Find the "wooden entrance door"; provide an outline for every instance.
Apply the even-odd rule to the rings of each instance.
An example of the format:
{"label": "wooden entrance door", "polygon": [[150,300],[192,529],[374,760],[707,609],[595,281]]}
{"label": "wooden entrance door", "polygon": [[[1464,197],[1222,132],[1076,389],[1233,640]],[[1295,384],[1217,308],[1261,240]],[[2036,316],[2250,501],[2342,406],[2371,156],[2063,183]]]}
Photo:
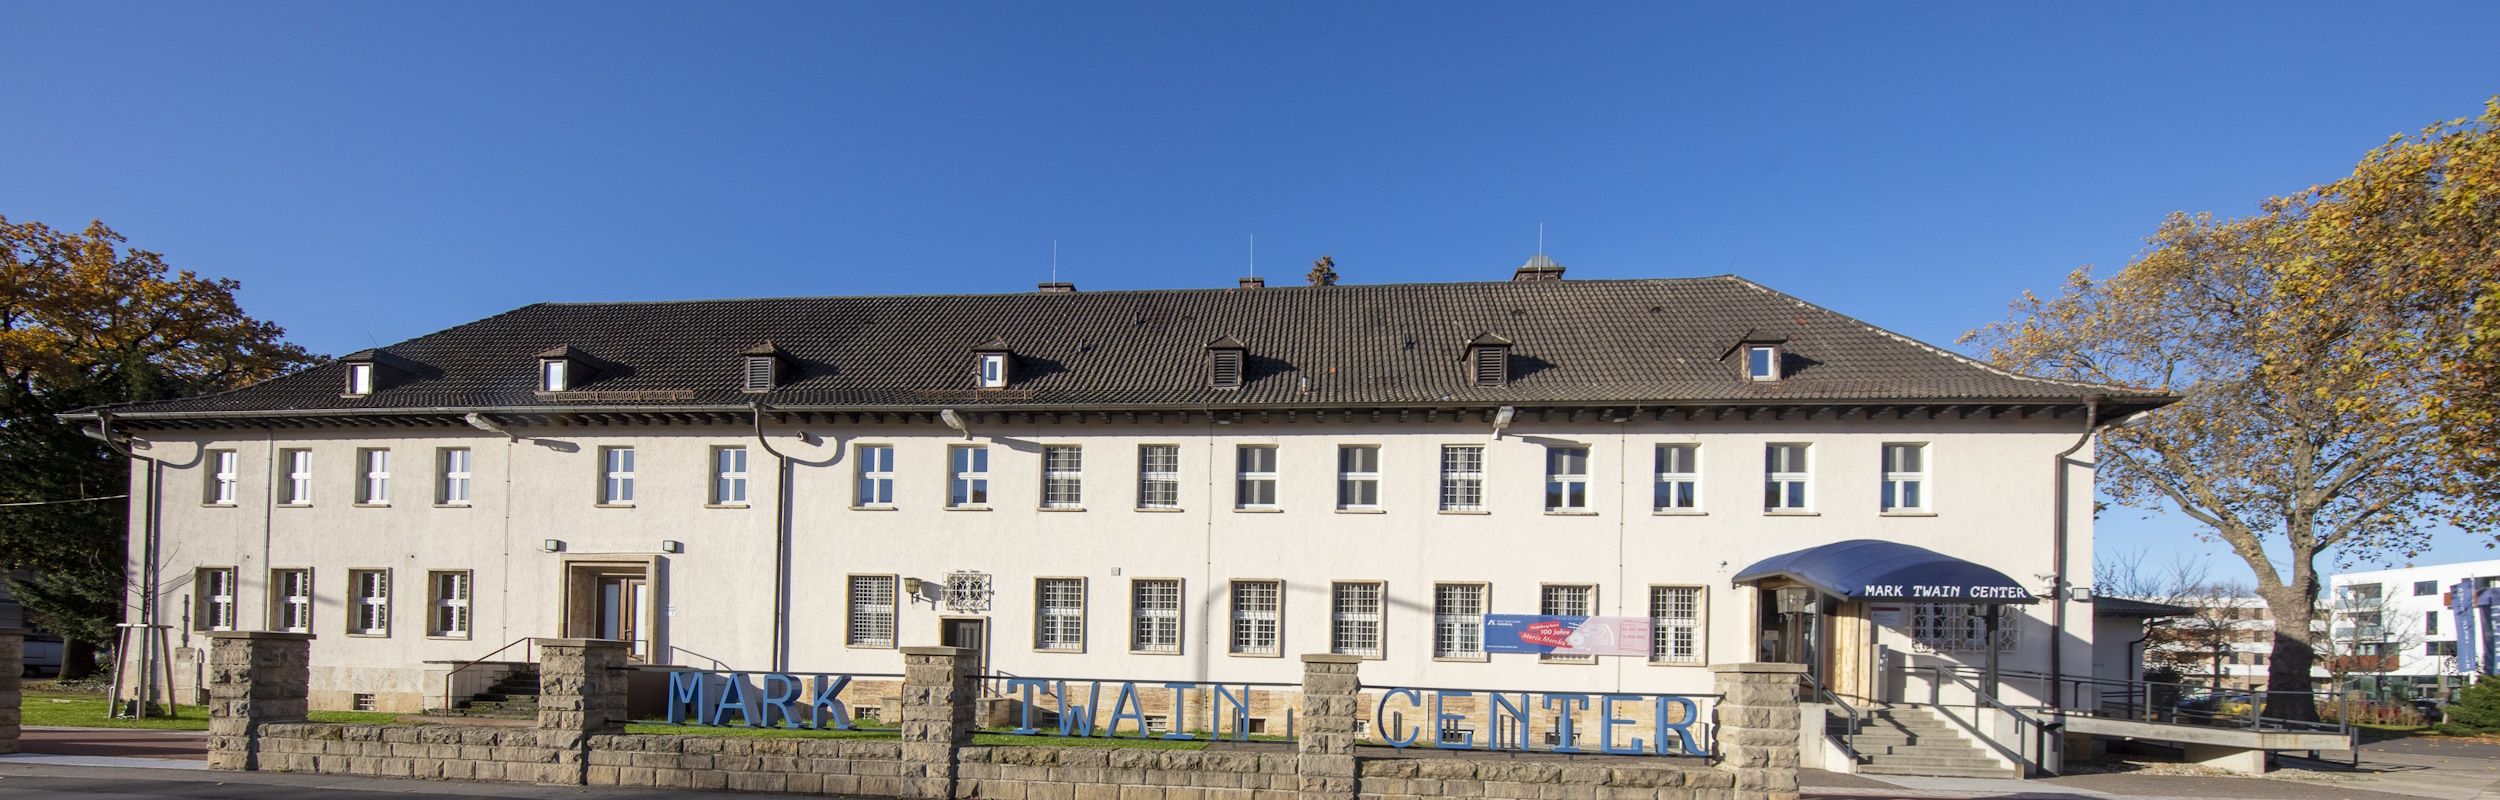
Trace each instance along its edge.
{"label": "wooden entrance door", "polygon": [[972,664],[975,675],[987,675],[986,658],[987,618],[948,618],[941,620],[941,641],[944,646],[960,648],[970,651],[967,660]]}
{"label": "wooden entrance door", "polygon": [[598,638],[631,642],[631,652],[636,660],[647,660],[649,636],[648,599],[648,579],[642,576],[604,575],[599,577],[595,629]]}

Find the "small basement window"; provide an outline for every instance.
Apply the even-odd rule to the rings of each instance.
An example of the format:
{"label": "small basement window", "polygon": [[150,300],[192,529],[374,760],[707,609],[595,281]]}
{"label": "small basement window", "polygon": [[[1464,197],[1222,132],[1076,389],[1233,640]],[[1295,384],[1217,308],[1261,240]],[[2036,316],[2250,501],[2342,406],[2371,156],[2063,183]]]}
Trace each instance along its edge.
{"label": "small basement window", "polygon": [[1775,345],[1748,345],[1746,349],[1747,374],[1749,379],[1757,381],[1780,381],[1780,357],[1779,348]]}

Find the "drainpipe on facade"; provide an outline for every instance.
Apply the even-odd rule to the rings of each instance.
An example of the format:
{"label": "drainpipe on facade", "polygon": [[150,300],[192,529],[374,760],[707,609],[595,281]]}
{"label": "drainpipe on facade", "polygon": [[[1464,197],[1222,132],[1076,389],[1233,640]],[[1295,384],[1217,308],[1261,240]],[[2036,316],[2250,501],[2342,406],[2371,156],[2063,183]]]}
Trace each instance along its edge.
{"label": "drainpipe on facade", "polygon": [[760,399],[753,404],[753,419],[754,435],[759,445],[776,459],[776,500],[773,635],[771,662],[775,671],[787,671],[789,632],[789,602],[791,499],[791,473],[790,458],[773,447],[763,432],[762,420],[768,406]]}
{"label": "drainpipe on facade", "polygon": [[[153,626],[157,623],[160,574],[158,566],[161,466],[155,458],[138,456],[122,442],[115,440],[111,411],[98,410],[98,426],[83,433],[102,442],[112,451],[136,462],[146,462],[147,485],[143,497],[142,543],[143,547],[141,613],[140,644],[140,659],[136,666],[140,674],[139,701],[134,707],[134,716],[144,716],[148,697],[153,693],[150,685],[158,673],[155,661],[170,654],[158,654]],[[114,644],[114,687],[108,699],[108,714],[114,712],[124,686],[124,671],[120,666],[127,653],[130,628],[123,628],[123,640]]]}
{"label": "drainpipe on facade", "polygon": [[[2058,453],[2055,458],[2053,519],[2052,637],[2049,643],[2049,673],[2051,677],[2047,701],[2051,709],[2063,709],[2063,683],[2062,642],[2066,627],[2069,515],[2068,458],[2091,441],[2099,426],[2098,406],[2103,397],[2095,395],[2086,399],[2087,421],[2086,429],[2071,446]],[[1995,653],[1996,643],[1990,640],[1988,647],[1991,654]]]}

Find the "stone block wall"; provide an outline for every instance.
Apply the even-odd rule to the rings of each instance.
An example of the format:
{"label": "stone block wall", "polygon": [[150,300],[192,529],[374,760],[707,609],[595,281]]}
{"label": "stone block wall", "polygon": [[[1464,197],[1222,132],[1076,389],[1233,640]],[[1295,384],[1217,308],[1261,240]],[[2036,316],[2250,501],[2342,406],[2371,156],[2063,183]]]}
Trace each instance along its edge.
{"label": "stone block wall", "polygon": [[1708,767],[1668,764],[1632,766],[1562,761],[1550,762],[1433,758],[1414,759],[1380,758],[1361,761],[1360,800],[1418,800],[1435,797],[1540,800],[1731,800],[1735,797],[1736,773]]}
{"label": "stone block wall", "polygon": [[902,797],[905,787],[901,743],[888,741],[752,738],[687,735],[601,735],[589,740],[587,785]]}
{"label": "stone block wall", "polygon": [[959,753],[958,780],[954,797],[966,800],[1298,800],[1302,797],[1297,756],[1289,752],[1166,751],[1093,747],[1004,746],[963,748]]}
{"label": "stone block wall", "polygon": [[535,729],[504,727],[376,725],[314,723],[264,724],[259,735],[258,770],[387,777],[562,783],[572,772],[554,750],[541,746]]}

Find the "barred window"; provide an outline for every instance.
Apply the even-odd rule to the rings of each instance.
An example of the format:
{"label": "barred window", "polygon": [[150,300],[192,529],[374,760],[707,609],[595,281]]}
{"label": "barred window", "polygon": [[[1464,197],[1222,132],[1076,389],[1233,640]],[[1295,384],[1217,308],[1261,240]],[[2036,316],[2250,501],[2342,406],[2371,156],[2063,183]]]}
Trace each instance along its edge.
{"label": "barred window", "polygon": [[1345,446],[1340,448],[1338,505],[1344,509],[1370,510],[1379,508],[1379,446]]}
{"label": "barred window", "polygon": [[431,574],[432,610],[431,635],[447,637],[468,637],[470,629],[471,573],[464,571],[444,571]]}
{"label": "barred window", "polygon": [[1236,507],[1246,509],[1271,509],[1277,507],[1277,449],[1272,446],[1242,446],[1237,449],[1238,476],[1237,481]]}
{"label": "barred window", "polygon": [[1272,655],[1280,652],[1282,584],[1277,581],[1232,581],[1231,618],[1232,622],[1231,651],[1238,654]]}
{"label": "barred window", "polygon": [[2011,605],[1935,604],[1913,604],[1913,647],[1920,652],[1977,652],[1985,649],[1986,610],[1993,608],[1998,615],[1999,628],[1996,646],[2000,653],[2012,651],[2018,642],[2020,613]]}
{"label": "barred window", "polygon": [[236,629],[236,570],[225,568],[198,569],[195,575],[199,613],[195,620],[195,629],[209,631],[231,631]]}
{"label": "barred window", "polygon": [[1169,445],[1145,445],[1140,447],[1140,485],[1138,507],[1143,508],[1177,508],[1179,504],[1178,446]]}
{"label": "barred window", "polygon": [[1483,467],[1483,446],[1447,445],[1442,448],[1440,511],[1483,511],[1482,492],[1484,478]]}
{"label": "barred window", "polygon": [[1482,631],[1484,621],[1486,585],[1473,583],[1445,584],[1435,585],[1434,626],[1434,656],[1440,658],[1483,658]]}
{"label": "barred window", "polygon": [[1700,664],[1702,659],[1702,630],[1701,587],[1651,587],[1650,612],[1653,625],[1653,641],[1650,661],[1658,663]]}
{"label": "barred window", "polygon": [[1083,649],[1084,607],[1084,580],[1077,578],[1044,578],[1037,580],[1036,648],[1041,650],[1062,651],[1079,651]]}
{"label": "barred window", "polygon": [[856,575],[849,578],[848,598],[847,643],[859,647],[893,647],[895,643],[897,588],[895,575]]}
{"label": "barred window", "polygon": [[1043,508],[1082,508],[1082,448],[1075,446],[1048,446],[1043,449],[1044,462]]}
{"label": "barred window", "polygon": [[[1542,587],[1540,601],[1540,613],[1549,616],[1593,616],[1596,609],[1596,587],[1591,585],[1550,584]],[[1540,656],[1540,661],[1550,663],[1594,663],[1595,657],[1590,655],[1560,655],[1548,653]]]}
{"label": "barred window", "polygon": [[1331,653],[1379,658],[1382,654],[1384,584],[1376,582],[1341,582],[1332,584]]}
{"label": "barred window", "polygon": [[1653,509],[1659,511],[1697,510],[1701,477],[1698,467],[1699,445],[1689,444],[1658,445],[1656,449],[1656,483]]}
{"label": "barred window", "polygon": [[284,632],[310,633],[312,622],[312,583],[310,569],[282,569],[273,571],[272,579],[273,611],[272,629]]}
{"label": "barred window", "polygon": [[355,604],[349,626],[349,633],[360,635],[388,635],[390,584],[388,570],[357,570],[350,572],[350,581]]}
{"label": "barred window", "polygon": [[1133,625],[1132,650],[1144,652],[1160,652],[1177,653],[1181,651],[1181,582],[1177,580],[1157,579],[1141,579],[1132,581],[1133,605]]}

